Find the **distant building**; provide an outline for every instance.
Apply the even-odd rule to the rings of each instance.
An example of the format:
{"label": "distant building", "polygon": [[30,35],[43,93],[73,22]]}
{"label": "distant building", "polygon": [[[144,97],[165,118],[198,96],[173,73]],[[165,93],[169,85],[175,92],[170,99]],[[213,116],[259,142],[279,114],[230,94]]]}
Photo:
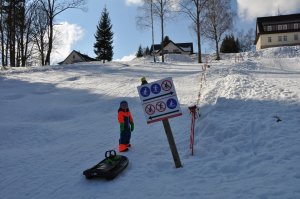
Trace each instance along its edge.
{"label": "distant building", "polygon": [[290,15],[285,15],[265,17],[261,17],[257,18],[256,27],[256,37],[255,42],[257,50],[266,48],[270,47],[287,46],[296,45],[300,45],[300,14],[292,14]]}
{"label": "distant building", "polygon": [[[164,54],[182,54],[189,55],[194,53],[193,50],[193,43],[174,43],[174,42],[170,40],[168,44],[167,43],[163,49]],[[162,55],[161,44],[155,44],[154,47],[154,51],[155,55]],[[153,54],[153,44],[150,49],[150,53]]]}
{"label": "distant building", "polygon": [[57,63],[61,65],[66,64],[71,64],[81,62],[85,62],[96,61],[96,59],[92,58],[87,55],[81,54],[80,52],[73,50],[67,57],[63,62]]}

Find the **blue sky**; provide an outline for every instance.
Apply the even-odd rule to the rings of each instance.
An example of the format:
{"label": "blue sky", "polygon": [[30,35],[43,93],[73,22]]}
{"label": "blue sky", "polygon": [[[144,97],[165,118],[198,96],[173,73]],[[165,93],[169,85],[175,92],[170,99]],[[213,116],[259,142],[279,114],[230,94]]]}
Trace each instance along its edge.
{"label": "blue sky", "polygon": [[[79,51],[92,57],[95,57],[93,46],[95,39],[94,35],[103,9],[106,5],[110,16],[114,34],[114,60],[119,60],[135,54],[139,46],[145,47],[151,45],[151,34],[150,30],[140,31],[136,26],[137,9],[141,0],[87,0],[87,12],[73,9],[64,12],[56,17],[56,24],[62,24],[56,27],[61,31],[59,48],[56,51],[54,61],[61,61],[73,50]],[[238,12],[238,17],[235,23],[236,29],[244,29],[245,32],[251,28],[255,29],[255,21],[257,16],[264,16],[277,15],[278,11],[282,14],[300,13],[300,0],[250,0],[232,0],[233,8]],[[191,23],[188,18],[180,17],[180,18],[167,22],[165,34],[169,36],[175,43],[188,42],[194,42],[194,48],[196,52],[196,38],[194,33],[189,27]],[[202,52],[211,52],[214,50],[208,41],[203,41]],[[160,29],[158,23],[155,29],[155,42],[159,44],[160,36]]]}

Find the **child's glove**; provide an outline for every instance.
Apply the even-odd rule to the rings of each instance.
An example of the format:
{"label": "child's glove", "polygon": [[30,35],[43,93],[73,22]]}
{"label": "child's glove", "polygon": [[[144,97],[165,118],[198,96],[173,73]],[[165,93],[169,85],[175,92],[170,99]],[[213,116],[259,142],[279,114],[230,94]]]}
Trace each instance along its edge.
{"label": "child's glove", "polygon": [[122,133],[125,129],[124,124],[125,123],[120,123],[120,129]]}
{"label": "child's glove", "polygon": [[131,132],[133,132],[134,128],[134,123],[132,121],[131,126]]}

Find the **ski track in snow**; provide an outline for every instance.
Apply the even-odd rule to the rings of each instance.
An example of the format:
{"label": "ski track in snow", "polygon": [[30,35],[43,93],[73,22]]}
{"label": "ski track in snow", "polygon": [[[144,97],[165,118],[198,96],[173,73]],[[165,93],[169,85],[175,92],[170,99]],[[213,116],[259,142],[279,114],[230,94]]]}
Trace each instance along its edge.
{"label": "ski track in snow", "polygon": [[[243,54],[243,61],[236,63],[230,54],[221,62],[211,61],[203,83],[200,105],[201,117],[196,120],[195,139],[195,155],[191,156],[189,148],[190,116],[187,107],[196,104],[202,71],[200,65],[190,62],[180,62],[180,56],[168,57],[168,63],[151,63],[147,59],[121,63],[115,62],[104,64],[100,62],[83,63],[65,66],[41,67],[0,71],[0,80],[0,198],[11,199],[28,198],[32,199],[63,198],[165,198],[195,198],[216,199],[223,198],[238,199],[243,198],[252,199],[295,199],[300,198],[300,133],[300,47],[270,49]],[[176,170],[161,122],[147,125],[137,91],[140,80],[144,75],[149,82],[172,76],[183,113],[181,117],[169,119],[171,125],[183,167]],[[135,122],[135,130],[132,134],[132,148],[126,155],[129,159],[129,167],[113,181],[97,180],[86,180],[82,174],[83,170],[91,167],[104,158],[104,151],[117,148],[119,133],[119,126],[117,122],[117,111],[119,103],[123,99],[127,100]],[[277,122],[278,117],[283,121]]]}

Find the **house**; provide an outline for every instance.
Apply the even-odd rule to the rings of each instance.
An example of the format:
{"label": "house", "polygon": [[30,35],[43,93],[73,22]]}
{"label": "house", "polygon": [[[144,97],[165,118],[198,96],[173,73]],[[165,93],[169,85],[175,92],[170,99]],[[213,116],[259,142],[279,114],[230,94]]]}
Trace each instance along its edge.
{"label": "house", "polygon": [[[189,55],[194,53],[193,50],[193,43],[174,43],[174,42],[170,40],[165,46],[163,49],[164,54],[182,54]],[[154,51],[155,55],[162,55],[161,44],[155,44],[154,47]],[[153,52],[153,46],[152,44],[150,51],[151,55]]]}
{"label": "house", "polygon": [[292,14],[290,15],[281,15],[277,16],[261,17],[257,18],[256,25],[256,37],[255,42],[257,50],[266,48],[270,47],[287,46],[296,45],[300,45],[300,14]]}
{"label": "house", "polygon": [[80,52],[73,50],[67,57],[63,62],[57,63],[61,65],[66,64],[71,64],[81,62],[97,61],[95,60],[97,59],[92,58],[87,55],[81,54]]}

